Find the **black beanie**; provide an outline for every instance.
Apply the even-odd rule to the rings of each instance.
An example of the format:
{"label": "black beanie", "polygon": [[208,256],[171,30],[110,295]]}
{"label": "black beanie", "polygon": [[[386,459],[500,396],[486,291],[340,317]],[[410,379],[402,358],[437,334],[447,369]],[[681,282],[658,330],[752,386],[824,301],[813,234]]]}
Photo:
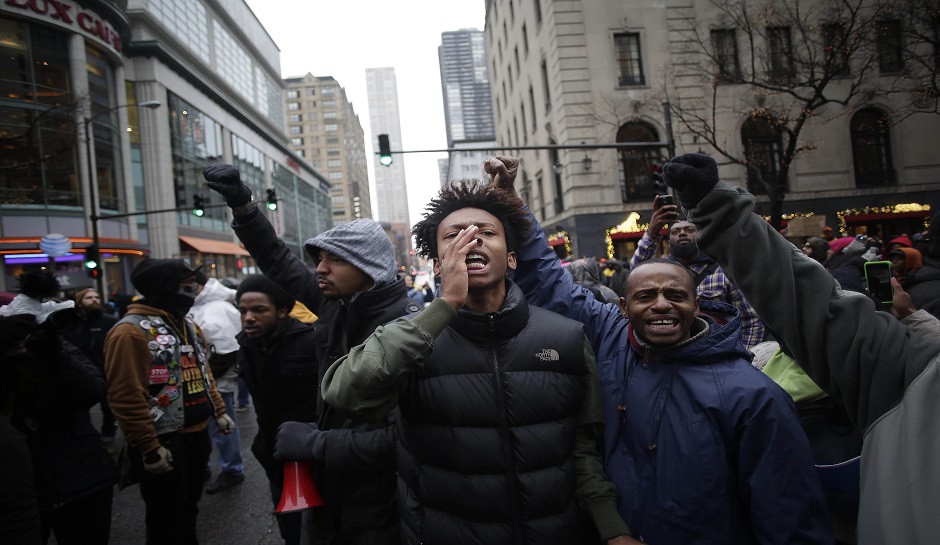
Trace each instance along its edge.
{"label": "black beanie", "polygon": [[295,303],[295,298],[276,283],[262,274],[246,276],[240,283],[236,293],[235,299],[237,304],[244,293],[253,292],[259,292],[268,295],[276,308],[281,309],[292,309]]}

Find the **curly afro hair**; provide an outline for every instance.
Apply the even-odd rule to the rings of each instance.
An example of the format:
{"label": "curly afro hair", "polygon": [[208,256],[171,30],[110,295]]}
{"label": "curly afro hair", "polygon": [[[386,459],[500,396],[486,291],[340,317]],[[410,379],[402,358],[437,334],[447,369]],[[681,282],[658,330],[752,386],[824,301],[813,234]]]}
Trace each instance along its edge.
{"label": "curly afro hair", "polygon": [[60,289],[60,284],[55,274],[49,270],[31,270],[24,272],[18,276],[20,293],[39,301],[45,301],[53,298],[57,296]]}
{"label": "curly afro hair", "polygon": [[465,208],[475,208],[486,211],[500,220],[506,235],[507,251],[514,251],[531,233],[532,227],[523,208],[522,201],[510,192],[478,180],[463,180],[451,182],[441,190],[437,196],[426,206],[424,218],[413,227],[412,233],[415,238],[416,251],[427,259],[438,258],[437,235],[440,223],[453,212]]}

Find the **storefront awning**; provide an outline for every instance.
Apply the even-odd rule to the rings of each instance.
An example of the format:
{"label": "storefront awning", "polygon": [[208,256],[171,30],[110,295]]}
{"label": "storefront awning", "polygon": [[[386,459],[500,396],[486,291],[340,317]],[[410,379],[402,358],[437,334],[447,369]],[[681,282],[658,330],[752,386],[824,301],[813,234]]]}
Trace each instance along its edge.
{"label": "storefront awning", "polygon": [[179,238],[182,242],[191,247],[198,252],[206,254],[218,254],[244,256],[249,255],[245,249],[235,243],[227,241],[223,241],[180,235]]}

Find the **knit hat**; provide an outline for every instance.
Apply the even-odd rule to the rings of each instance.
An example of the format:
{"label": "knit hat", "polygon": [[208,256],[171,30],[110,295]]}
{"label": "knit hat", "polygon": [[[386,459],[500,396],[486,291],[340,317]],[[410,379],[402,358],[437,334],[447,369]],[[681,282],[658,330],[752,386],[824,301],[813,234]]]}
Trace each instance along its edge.
{"label": "knit hat", "polygon": [[842,252],[849,255],[861,255],[866,249],[865,243],[857,238],[853,238],[845,247]]}
{"label": "knit hat", "polygon": [[891,246],[894,245],[898,245],[902,247],[913,248],[913,243],[910,238],[910,237],[905,234],[890,240],[884,247],[882,254],[882,259],[887,259],[887,255]]}
{"label": "knit hat", "polygon": [[375,288],[392,283],[396,277],[396,262],[393,247],[389,238],[380,224],[370,219],[358,219],[335,227],[305,242],[304,248],[307,253],[317,264],[320,260],[319,254],[321,250],[327,251],[345,260],[373,279]]}
{"label": "knit hat", "polygon": [[812,258],[820,262],[825,262],[829,248],[829,243],[824,239],[820,237],[810,237],[806,242],[812,250]]}
{"label": "knit hat", "polygon": [[166,292],[175,292],[181,280],[195,275],[196,271],[202,268],[192,269],[181,259],[145,259],[134,268],[131,274],[131,281],[136,290],[148,298],[157,293]]}
{"label": "knit hat", "polygon": [[263,275],[257,274],[248,276],[241,281],[235,296],[236,304],[244,293],[253,292],[263,293],[269,296],[275,307],[279,309],[283,308],[292,309],[295,303],[295,298],[285,290],[272,280]]}
{"label": "knit hat", "polygon": [[854,237],[843,237],[841,238],[835,239],[829,242],[829,246],[835,255],[855,240]]}

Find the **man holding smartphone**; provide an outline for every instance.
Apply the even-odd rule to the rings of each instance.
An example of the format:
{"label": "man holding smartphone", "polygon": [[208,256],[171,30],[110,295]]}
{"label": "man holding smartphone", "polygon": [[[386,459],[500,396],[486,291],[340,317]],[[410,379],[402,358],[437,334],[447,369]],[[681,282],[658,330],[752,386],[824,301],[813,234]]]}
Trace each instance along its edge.
{"label": "man holding smartphone", "polygon": [[654,200],[653,206],[654,210],[648,229],[639,242],[629,266],[632,271],[641,263],[653,258],[662,239],[662,230],[669,225],[669,243],[670,251],[669,260],[676,261],[690,269],[695,276],[696,293],[704,300],[731,304],[738,309],[742,328],[741,340],[748,349],[763,341],[764,328],[759,317],[740,291],[724,274],[719,266],[710,258],[700,252],[695,239],[699,228],[693,223],[680,219],[679,207],[675,204],[672,195],[658,195]]}

